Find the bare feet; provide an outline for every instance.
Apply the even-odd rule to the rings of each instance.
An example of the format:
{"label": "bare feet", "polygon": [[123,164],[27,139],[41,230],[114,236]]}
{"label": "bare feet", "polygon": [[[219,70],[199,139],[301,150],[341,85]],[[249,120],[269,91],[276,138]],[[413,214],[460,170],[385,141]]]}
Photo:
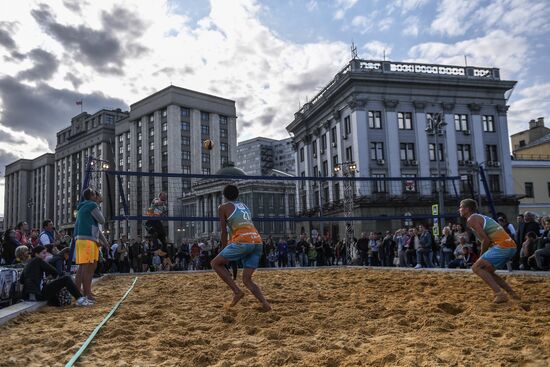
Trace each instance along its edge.
{"label": "bare feet", "polygon": [[268,312],[272,310],[272,307],[268,304],[266,303],[261,306],[259,310],[262,312]]}
{"label": "bare feet", "polygon": [[508,301],[508,297],[506,293],[504,291],[500,291],[500,292],[495,294],[494,303],[504,303]]}
{"label": "bare feet", "polygon": [[234,307],[244,296],[245,295],[244,292],[240,291],[239,292],[234,294],[232,302],[229,305],[229,307]]}
{"label": "bare feet", "polygon": [[508,293],[513,299],[517,300],[521,300],[521,296],[517,293],[513,291],[509,291]]}

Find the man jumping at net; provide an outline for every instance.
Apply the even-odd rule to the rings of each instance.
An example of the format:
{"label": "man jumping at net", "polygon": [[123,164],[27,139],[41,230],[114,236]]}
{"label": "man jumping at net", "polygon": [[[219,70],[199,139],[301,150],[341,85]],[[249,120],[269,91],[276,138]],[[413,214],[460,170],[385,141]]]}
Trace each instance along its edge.
{"label": "man jumping at net", "polygon": [[147,212],[147,216],[159,217],[159,219],[150,219],[146,221],[145,226],[148,233],[156,244],[157,249],[159,249],[164,253],[166,253],[167,245],[166,236],[161,218],[168,216],[167,196],[166,192],[160,192],[159,197],[154,199],[153,200]]}
{"label": "man jumping at net", "polygon": [[506,282],[506,281],[494,272],[511,260],[516,251],[516,243],[499,224],[492,218],[477,213],[477,204],[475,200],[471,199],[465,199],[460,202],[459,212],[461,217],[467,219],[467,224],[473,231],[481,243],[481,257],[472,265],[472,271],[478,275],[481,279],[491,287],[495,294],[494,303],[502,303],[508,301],[507,293],[516,299],[520,298]]}
{"label": "man jumping at net", "polygon": [[[262,240],[251,219],[251,213],[246,205],[237,200],[239,193],[238,187],[232,185],[227,185],[223,191],[223,195],[226,202],[218,207],[221,230],[221,246],[223,250],[211,261],[212,267],[224,282],[230,287],[234,294],[233,299],[229,307],[235,306],[244,296],[244,292],[237,286],[230,273],[225,266],[230,262],[242,260],[243,268],[243,283],[262,304],[261,311],[270,311],[271,307],[265,298],[259,287],[252,281],[252,275],[258,266],[262,253],[263,247]],[[230,239],[228,245],[228,230]]]}

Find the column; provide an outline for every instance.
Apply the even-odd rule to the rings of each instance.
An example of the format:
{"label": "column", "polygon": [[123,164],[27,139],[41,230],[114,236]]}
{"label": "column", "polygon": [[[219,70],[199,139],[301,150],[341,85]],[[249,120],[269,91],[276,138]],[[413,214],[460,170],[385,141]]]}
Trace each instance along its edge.
{"label": "column", "polygon": [[[414,101],[413,104],[415,108],[415,120],[417,132],[415,135],[416,139],[415,143],[416,145],[416,159],[418,162],[418,177],[430,177],[430,166],[428,144],[426,129],[427,125],[425,109],[426,102],[422,101]],[[431,195],[431,188],[429,184],[423,184],[428,182],[426,181],[417,181],[415,184],[421,196],[427,196]]]}
{"label": "column", "polygon": [[[470,129],[472,134],[473,144],[473,150],[471,160],[477,163],[481,163],[485,161],[484,156],[484,150],[483,131],[480,113],[481,106],[477,104],[469,104],[468,106],[471,112],[471,118]],[[477,177],[477,182],[476,186],[480,189],[481,195],[485,195],[485,190],[478,174]],[[475,177],[472,179],[476,179]]]}
{"label": "column", "polygon": [[503,189],[505,196],[511,196],[515,194],[514,185],[512,178],[512,168],[510,151],[508,126],[507,119],[507,111],[510,106],[504,105],[497,105],[498,116],[495,122],[498,136],[499,138],[499,160],[501,163],[501,183],[503,180]]}
{"label": "column", "polygon": [[[228,116],[227,121],[228,119],[228,141],[229,157],[229,161],[231,161],[235,162],[237,159],[237,141],[236,116]],[[200,125],[199,128],[200,130]]]}
{"label": "column", "polygon": [[[311,162],[312,158],[311,149],[311,135],[306,135],[303,140],[304,144],[304,150],[305,160],[304,158],[305,167],[304,171],[306,176],[312,176],[312,171]],[[311,181],[305,181],[306,195],[306,204],[307,204],[306,208],[302,208],[302,210],[306,210],[310,209],[311,205],[311,194],[312,196],[311,187]]]}
{"label": "column", "polygon": [[[351,115],[351,122],[354,156],[356,157],[354,160],[357,166],[357,171],[355,175],[361,177],[369,177],[369,149],[368,144],[364,144],[367,140],[367,113],[365,108],[366,104],[366,100],[353,100],[347,105],[354,109]],[[355,181],[356,194],[360,196],[371,194],[371,186],[366,181]]]}
{"label": "column", "polygon": [[[386,157],[386,163],[388,166],[388,177],[401,177],[401,169],[399,143],[397,113],[394,108],[398,105],[398,100],[384,100],[386,123],[385,129],[386,137],[385,145]],[[398,185],[391,181],[387,181],[385,185],[390,187],[389,192],[391,196],[400,196],[402,191],[402,185],[398,184]]]}
{"label": "column", "polygon": [[[342,138],[342,129],[343,129],[341,121],[341,115],[340,111],[335,110],[332,115],[336,128],[337,138],[336,136],[337,145],[338,163],[344,162],[345,159],[344,154],[345,154],[344,147],[344,141]],[[343,196],[343,181],[338,181],[339,185],[339,192],[333,198],[334,201],[340,200]],[[339,174],[341,176],[341,170]]]}
{"label": "column", "polygon": [[[216,173],[221,167],[221,143],[220,132],[219,115],[212,113],[210,116],[210,121],[209,125],[210,137],[214,144],[213,148],[210,152],[210,166],[212,174]],[[228,147],[229,151],[230,149],[229,145]],[[202,156],[201,159],[202,162]]]}
{"label": "column", "polygon": [[[442,103],[444,114],[444,120],[447,124],[445,129],[446,134],[444,138],[445,144],[444,148],[447,158],[444,157],[443,162],[439,162],[443,171],[449,176],[458,176],[457,148],[456,139],[456,134],[454,122],[454,103]],[[448,191],[452,190],[452,184],[448,181],[446,181],[446,186]]]}

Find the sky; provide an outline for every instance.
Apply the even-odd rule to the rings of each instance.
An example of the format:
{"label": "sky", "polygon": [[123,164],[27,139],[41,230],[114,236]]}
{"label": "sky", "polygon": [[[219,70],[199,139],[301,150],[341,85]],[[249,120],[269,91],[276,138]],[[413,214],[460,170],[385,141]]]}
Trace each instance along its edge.
{"label": "sky", "polygon": [[[70,125],[70,119],[81,111],[75,102],[82,99],[86,111],[92,113],[101,108],[129,109],[129,105],[171,84],[236,100],[238,141],[261,135],[273,138],[288,138],[286,130],[300,104],[312,99],[350,59],[350,44],[356,44],[359,58],[419,62],[464,65],[466,55],[468,65],[501,68],[501,78],[519,81],[509,100],[509,128],[511,133],[525,129],[530,118],[544,117],[548,120],[550,112],[550,74],[547,69],[550,57],[550,8],[545,0],[384,0],[210,0],[142,0],[136,1],[76,0],[0,1],[0,175],[4,175],[4,166],[20,158],[34,158],[55,148],[56,132]],[[0,179],[0,198],[3,198],[4,180]],[[0,214],[4,210],[0,200]]]}

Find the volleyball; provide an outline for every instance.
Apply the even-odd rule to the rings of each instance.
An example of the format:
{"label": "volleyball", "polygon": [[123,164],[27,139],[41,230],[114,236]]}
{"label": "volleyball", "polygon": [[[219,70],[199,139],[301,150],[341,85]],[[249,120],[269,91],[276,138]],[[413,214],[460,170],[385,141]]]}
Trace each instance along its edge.
{"label": "volleyball", "polygon": [[203,141],[203,147],[207,150],[212,150],[214,145],[213,141],[209,139],[207,139]]}

